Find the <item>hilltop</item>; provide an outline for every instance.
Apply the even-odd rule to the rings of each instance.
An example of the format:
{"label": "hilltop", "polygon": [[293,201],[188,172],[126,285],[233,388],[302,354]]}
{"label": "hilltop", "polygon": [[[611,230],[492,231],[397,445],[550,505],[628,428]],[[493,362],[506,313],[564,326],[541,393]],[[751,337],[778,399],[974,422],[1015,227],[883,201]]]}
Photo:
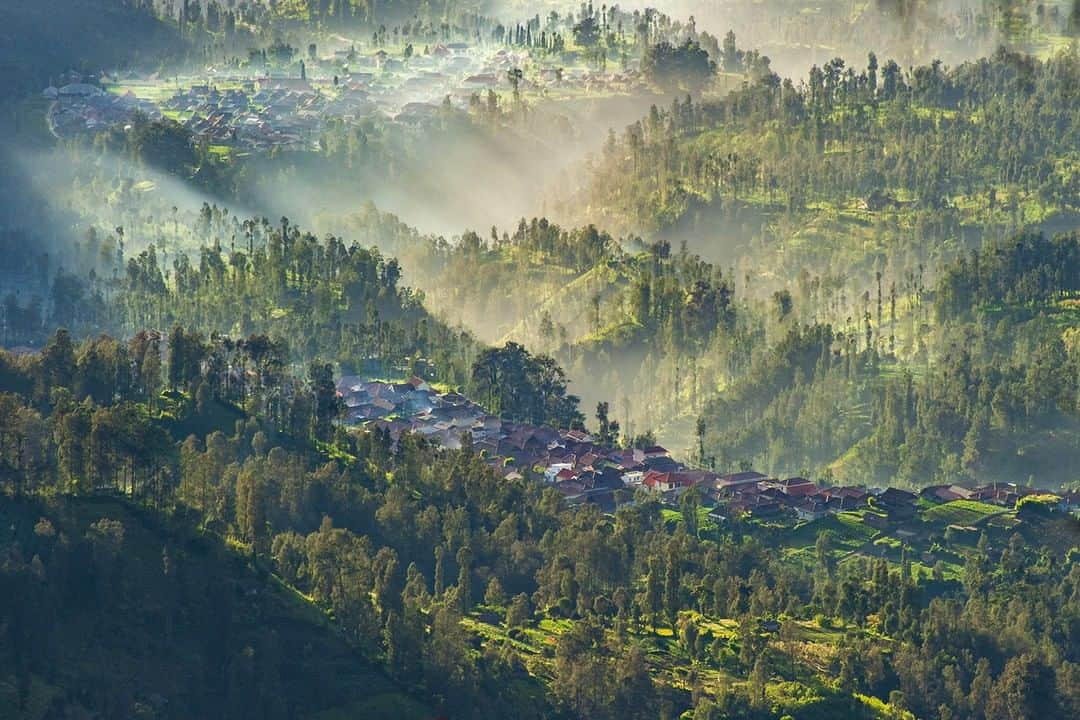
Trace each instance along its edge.
{"label": "hilltop", "polygon": [[[1076,103],[1077,57],[1064,51],[1045,61],[1003,52],[949,69],[936,62],[903,71],[895,62],[869,54],[865,67],[840,57],[812,69],[805,79],[783,79],[771,73],[715,102],[676,101],[670,108],[657,108],[608,144],[577,188],[567,188],[557,215],[597,223],[616,233],[635,232],[650,240],[686,241],[694,251],[750,275],[756,290],[770,292],[804,275],[838,291],[850,286],[852,297],[872,287],[875,271],[897,284],[924,265],[931,268],[971,248],[1027,228],[1056,232],[1077,227],[1076,187],[1078,171],[1076,118],[1062,109]],[[1001,145],[994,138],[1015,137],[1018,142]]]}

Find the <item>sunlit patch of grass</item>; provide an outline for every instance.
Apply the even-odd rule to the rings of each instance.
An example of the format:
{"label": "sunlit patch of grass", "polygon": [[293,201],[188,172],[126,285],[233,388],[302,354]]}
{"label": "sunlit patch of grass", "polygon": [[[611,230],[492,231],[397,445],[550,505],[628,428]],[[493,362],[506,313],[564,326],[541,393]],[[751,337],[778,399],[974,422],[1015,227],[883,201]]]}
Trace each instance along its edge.
{"label": "sunlit patch of grass", "polygon": [[210,154],[221,159],[226,159],[232,154],[232,147],[225,145],[216,144],[208,146],[207,150]]}
{"label": "sunlit patch of grass", "polygon": [[969,525],[992,515],[1000,513],[1004,510],[1000,506],[969,500],[955,500],[929,509],[923,513],[923,519],[928,522],[943,524]]}

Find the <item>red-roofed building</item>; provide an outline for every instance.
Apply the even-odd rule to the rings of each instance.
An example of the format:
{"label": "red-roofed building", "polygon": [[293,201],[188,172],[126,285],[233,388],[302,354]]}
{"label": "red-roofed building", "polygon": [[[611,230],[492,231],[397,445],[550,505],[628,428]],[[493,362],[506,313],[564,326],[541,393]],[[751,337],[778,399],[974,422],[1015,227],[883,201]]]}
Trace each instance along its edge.
{"label": "red-roofed building", "polygon": [[1014,483],[996,483],[992,485],[980,487],[973,490],[970,499],[1011,507],[1015,505],[1019,498],[1041,492],[1034,488],[1018,485]]}
{"label": "red-roofed building", "polygon": [[777,488],[785,494],[791,497],[805,497],[813,495],[818,492],[817,486],[811,481],[804,478],[797,477],[784,480],[776,484]]}
{"label": "red-roofed building", "polygon": [[725,489],[745,485],[750,485],[757,484],[769,478],[765,475],[755,471],[748,471],[744,472],[734,473],[720,477],[716,482],[717,489]]}
{"label": "red-roofed building", "polygon": [[576,443],[584,443],[591,442],[592,439],[590,435],[580,430],[572,430],[565,433],[565,438],[569,441]]}
{"label": "red-roofed building", "polygon": [[668,492],[676,487],[671,480],[671,473],[666,473],[655,471],[648,471],[645,475],[642,481],[642,485],[652,490],[660,492]]}
{"label": "red-roofed building", "polygon": [[642,484],[652,490],[664,493],[675,491],[680,492],[695,485],[699,476],[684,472],[670,472],[650,471],[645,474]]}
{"label": "red-roofed building", "polygon": [[574,471],[570,469],[562,469],[556,474],[555,479],[556,482],[561,482],[570,480],[574,479],[576,475]]}
{"label": "red-roofed building", "polygon": [[834,507],[844,510],[862,506],[866,504],[870,496],[869,492],[862,488],[854,487],[832,487],[821,490],[817,495],[826,500],[829,504],[830,509]]}

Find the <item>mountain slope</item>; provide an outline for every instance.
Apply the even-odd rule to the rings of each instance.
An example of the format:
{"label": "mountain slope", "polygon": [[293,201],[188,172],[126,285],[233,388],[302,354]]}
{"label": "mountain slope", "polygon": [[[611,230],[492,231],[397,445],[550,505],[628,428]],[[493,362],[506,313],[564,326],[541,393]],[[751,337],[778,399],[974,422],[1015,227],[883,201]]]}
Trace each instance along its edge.
{"label": "mountain slope", "polygon": [[25,95],[43,89],[51,77],[70,69],[82,72],[93,72],[138,64],[151,64],[155,67],[165,59],[181,50],[184,45],[173,28],[158,19],[150,9],[130,0],[10,0],[0,5],[0,97]]}
{"label": "mountain slope", "polygon": [[0,502],[0,584],[7,588],[0,601],[0,709],[3,718],[81,717],[93,711],[109,717],[183,718],[187,717],[278,718],[394,716],[402,718],[428,718],[432,714],[404,694],[378,669],[365,662],[338,637],[315,606],[212,536],[198,535],[181,520],[169,522],[117,499],[16,500],[5,496]]}

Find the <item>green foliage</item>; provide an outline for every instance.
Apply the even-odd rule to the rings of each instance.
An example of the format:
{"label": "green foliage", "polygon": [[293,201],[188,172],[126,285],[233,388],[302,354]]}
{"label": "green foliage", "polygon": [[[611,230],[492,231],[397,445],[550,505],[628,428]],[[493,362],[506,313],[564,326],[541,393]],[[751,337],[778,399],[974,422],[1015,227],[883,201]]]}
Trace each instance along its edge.
{"label": "green foliage", "polygon": [[170,174],[185,176],[189,175],[198,162],[193,148],[191,131],[173,120],[165,119],[150,121],[140,117],[136,119],[129,141],[136,157],[149,166]]}
{"label": "green foliage", "polygon": [[485,402],[489,410],[506,418],[539,425],[548,424],[556,427],[575,428],[582,426],[583,416],[577,408],[579,398],[567,394],[565,376],[561,368],[548,356],[533,356],[520,345],[510,342],[502,348],[490,348],[481,352],[472,367],[471,387],[476,396]]}
{"label": "green foliage", "polygon": [[938,523],[962,525],[970,525],[992,515],[1002,513],[1002,507],[975,501],[957,500],[930,508],[921,515],[925,521]]}
{"label": "green foliage", "polygon": [[641,72],[652,82],[664,88],[677,88],[681,86],[691,89],[697,89],[707,81],[715,72],[716,66],[707,53],[698,43],[688,39],[683,44],[676,47],[665,41],[648,47],[641,61]]}
{"label": "green foliage", "polygon": [[[43,356],[5,362],[4,387],[24,390],[0,396],[0,465],[6,469],[4,489],[13,494],[115,493],[139,512],[176,518],[160,532],[166,546],[165,577],[175,576],[179,528],[191,522],[232,538],[235,546],[321,608],[342,638],[440,708],[475,707],[479,717],[502,717],[510,710],[541,715],[557,710],[616,717],[653,717],[665,700],[686,709],[696,704],[674,679],[688,667],[701,673],[737,673],[748,680],[736,696],[705,691],[707,697],[730,708],[777,707],[777,714],[834,714],[862,692],[922,716],[946,703],[968,713],[969,693],[940,689],[933,678],[979,674],[965,658],[990,657],[998,669],[986,680],[1004,694],[999,716],[1020,718],[1033,707],[1051,713],[1067,700],[1067,677],[1046,672],[1050,658],[1067,649],[1037,628],[1065,623],[1074,602],[1066,562],[1042,562],[1044,553],[1064,555],[1060,541],[1028,553],[1018,533],[1005,549],[985,541],[965,572],[965,586],[917,578],[905,550],[899,564],[846,557],[874,535],[855,513],[829,519],[831,533],[805,537],[817,559],[808,566],[792,563],[752,533],[694,533],[700,515],[690,495],[678,526],[669,530],[654,500],[644,500],[605,518],[592,506],[568,508],[554,492],[530,481],[505,479],[468,448],[447,452],[406,434],[393,449],[384,433],[334,434],[332,447],[311,435],[318,402],[309,401],[303,422],[274,418],[257,402],[253,416],[203,438],[169,436],[175,422],[157,418],[151,407],[166,400],[172,414],[198,414],[198,402],[143,397],[140,384],[126,384],[102,407],[80,389],[78,357],[124,344],[95,341],[76,346],[61,334]],[[124,607],[130,580],[121,582],[135,547],[154,547],[127,520],[97,515],[85,530],[99,608]],[[1014,597],[1022,597],[1032,613],[1030,623],[1014,623],[1008,639],[983,633],[986,613],[1007,614]],[[319,392],[326,369],[315,367],[306,380],[283,376],[277,381],[297,397]],[[1038,692],[1017,683],[1019,668],[1006,666],[1022,646]],[[68,527],[32,514],[38,545]],[[797,661],[797,653],[830,647],[826,670]],[[784,615],[778,646],[755,619]],[[33,389],[44,372],[61,384],[48,401]],[[212,385],[214,362],[202,362],[190,385]],[[256,662],[262,651],[235,639],[243,662]],[[531,625],[533,603],[560,618]],[[342,695],[322,697],[317,703],[357,703]],[[511,599],[504,619],[487,609]],[[476,607],[476,581],[483,581],[485,606]],[[484,639],[480,658],[472,646],[473,629]],[[230,393],[264,393],[254,382]],[[784,542],[822,529],[811,523]],[[520,666],[517,653],[530,653],[530,672]],[[260,352],[254,339],[242,352]],[[882,633],[894,639],[883,652]],[[805,621],[818,614],[821,629]],[[447,590],[444,575],[458,577]],[[244,598],[273,598],[263,591]]]}
{"label": "green foliage", "polygon": [[1050,515],[1058,509],[1060,501],[1057,496],[1045,494],[1036,494],[1023,497],[1018,500],[1016,506],[1017,513],[1022,516],[1030,514],[1041,515]]}
{"label": "green foliage", "polygon": [[1013,305],[1041,305],[1080,292],[1080,234],[1063,234],[1051,239],[1042,234],[1025,233],[971,254],[970,258],[962,257],[944,268],[935,296],[935,306],[939,320],[956,317],[992,306]]}

